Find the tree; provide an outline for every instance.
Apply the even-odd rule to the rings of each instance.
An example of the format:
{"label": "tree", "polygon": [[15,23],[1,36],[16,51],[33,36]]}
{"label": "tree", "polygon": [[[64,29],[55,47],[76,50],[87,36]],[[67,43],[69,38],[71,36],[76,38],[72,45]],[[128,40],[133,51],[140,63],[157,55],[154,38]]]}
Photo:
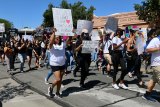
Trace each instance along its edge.
{"label": "tree", "polygon": [[4,23],[5,25],[5,30],[6,30],[13,27],[13,24],[9,21],[5,19],[1,19],[0,17],[0,23]]}
{"label": "tree", "polygon": [[[93,6],[89,6],[91,7],[87,9],[83,4],[83,3],[79,1],[73,4],[68,3],[67,0],[62,0],[61,4],[60,4],[59,8],[69,9],[73,10],[72,11],[73,25],[75,29],[77,26],[77,20],[90,20],[90,22],[93,18],[93,13],[95,9]],[[49,4],[48,8],[44,13],[43,15],[44,19],[42,26],[43,25],[46,27],[52,27],[54,22],[53,21],[52,8],[55,7],[51,4]]]}
{"label": "tree", "polygon": [[140,20],[143,20],[147,22],[152,26],[150,27],[159,28],[160,28],[160,0],[145,0],[147,1],[143,1],[142,4],[135,4],[135,5],[134,7],[137,12],[137,16],[138,15]]}
{"label": "tree", "polygon": [[48,9],[44,12],[43,16],[44,18],[42,26],[47,27],[53,27],[54,23],[53,25],[53,21],[52,8],[54,7],[51,3],[48,5]]}

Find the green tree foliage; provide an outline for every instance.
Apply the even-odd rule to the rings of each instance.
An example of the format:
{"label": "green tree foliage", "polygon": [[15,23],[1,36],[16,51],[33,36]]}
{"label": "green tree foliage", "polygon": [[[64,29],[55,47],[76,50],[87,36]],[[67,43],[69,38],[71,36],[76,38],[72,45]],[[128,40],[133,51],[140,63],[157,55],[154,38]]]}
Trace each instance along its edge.
{"label": "green tree foliage", "polygon": [[44,12],[43,16],[44,18],[42,26],[47,27],[53,27],[53,21],[52,8],[54,8],[54,7],[51,3],[48,5],[48,9]]}
{"label": "green tree foliage", "polygon": [[137,15],[140,17],[138,18],[147,22],[150,23],[151,26],[157,28],[159,28],[160,26],[160,0],[146,0],[141,3],[143,4],[135,4],[135,5],[134,7],[137,12]]}
{"label": "green tree foliage", "polygon": [[5,28],[6,30],[13,27],[13,24],[9,21],[5,19],[1,19],[0,17],[0,23],[4,23],[5,24]]}
{"label": "green tree foliage", "polygon": [[[73,25],[75,29],[77,25],[77,20],[90,20],[90,22],[93,18],[93,13],[95,9],[93,6],[90,6],[87,10],[87,7],[83,5],[83,3],[79,1],[73,4],[68,3],[67,0],[62,0],[61,4],[60,4],[59,8],[69,9],[73,10],[72,11]],[[43,15],[44,19],[42,26],[43,25],[46,27],[51,27],[53,26],[53,22],[52,9],[54,6],[51,4],[49,4],[48,8],[44,13]]]}

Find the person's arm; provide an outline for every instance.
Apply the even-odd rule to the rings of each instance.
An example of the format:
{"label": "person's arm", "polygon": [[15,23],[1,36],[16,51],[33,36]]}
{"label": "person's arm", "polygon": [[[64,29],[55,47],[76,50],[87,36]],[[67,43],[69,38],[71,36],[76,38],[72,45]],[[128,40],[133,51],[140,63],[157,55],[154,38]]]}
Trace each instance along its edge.
{"label": "person's arm", "polygon": [[121,45],[126,43],[128,40],[128,38],[126,38],[118,45],[113,43],[113,48],[114,50],[118,49]]}
{"label": "person's arm", "polygon": [[18,48],[19,50],[23,48],[25,45],[25,43],[24,43],[19,47]]}
{"label": "person's arm", "polygon": [[74,50],[78,52],[81,48],[82,48],[83,44],[81,44]]}
{"label": "person's arm", "polygon": [[52,48],[54,43],[55,43],[55,32],[54,30],[50,38],[49,49],[51,49]]}
{"label": "person's arm", "polygon": [[148,53],[152,53],[155,52],[160,51],[160,47],[155,47],[157,48],[150,48],[146,49],[147,54]]}

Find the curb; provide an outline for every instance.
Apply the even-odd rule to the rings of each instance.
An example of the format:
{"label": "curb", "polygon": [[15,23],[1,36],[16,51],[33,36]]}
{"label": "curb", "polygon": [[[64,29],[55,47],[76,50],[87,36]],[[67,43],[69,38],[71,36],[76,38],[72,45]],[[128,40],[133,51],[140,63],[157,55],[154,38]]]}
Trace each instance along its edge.
{"label": "curb", "polygon": [[75,107],[71,104],[69,104],[69,103],[59,99],[51,98],[39,90],[35,88],[30,85],[29,85],[26,83],[24,83],[12,75],[11,74],[11,79],[15,80],[16,82],[22,85],[27,85],[28,88],[36,92],[41,95],[46,97],[47,99],[51,100],[55,103],[63,107]]}

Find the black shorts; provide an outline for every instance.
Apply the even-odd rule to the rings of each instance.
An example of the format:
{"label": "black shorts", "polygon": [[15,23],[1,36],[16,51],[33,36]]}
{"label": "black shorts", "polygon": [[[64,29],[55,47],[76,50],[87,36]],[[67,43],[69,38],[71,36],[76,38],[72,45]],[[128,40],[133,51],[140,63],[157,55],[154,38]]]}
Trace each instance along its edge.
{"label": "black shorts", "polygon": [[64,70],[65,69],[65,65],[61,66],[51,66],[52,73],[53,72],[60,70]]}

